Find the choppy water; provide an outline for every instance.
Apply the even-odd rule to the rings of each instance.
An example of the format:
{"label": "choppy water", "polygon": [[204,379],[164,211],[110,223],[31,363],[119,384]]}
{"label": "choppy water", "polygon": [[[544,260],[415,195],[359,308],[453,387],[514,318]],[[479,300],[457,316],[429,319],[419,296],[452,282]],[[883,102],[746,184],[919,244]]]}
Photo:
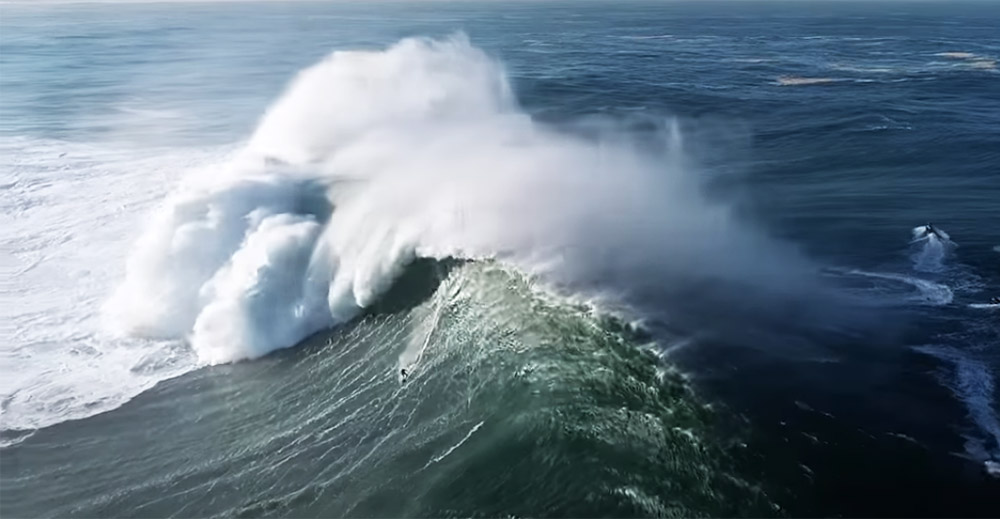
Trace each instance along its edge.
{"label": "choppy water", "polygon": [[[1000,293],[1000,35],[1000,10],[987,3],[585,3],[226,3],[210,4],[0,5],[0,137],[3,211],[2,511],[9,516],[304,516],[997,515],[1000,449],[996,378],[1000,369],[1000,313],[987,301]],[[930,220],[941,232],[928,238],[919,227]]]}

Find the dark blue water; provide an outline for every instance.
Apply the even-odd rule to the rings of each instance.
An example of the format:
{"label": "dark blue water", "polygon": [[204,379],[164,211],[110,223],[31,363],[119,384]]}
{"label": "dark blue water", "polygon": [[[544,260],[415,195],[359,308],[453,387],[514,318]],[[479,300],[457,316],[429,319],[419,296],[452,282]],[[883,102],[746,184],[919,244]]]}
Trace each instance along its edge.
{"label": "dark blue water", "polygon": [[[4,372],[28,373],[3,386],[2,509],[9,516],[208,515],[359,516],[468,515],[613,516],[684,515],[994,516],[1000,513],[1000,428],[996,381],[1000,374],[1000,311],[984,305],[1000,288],[1000,6],[990,2],[720,2],[613,2],[243,3],[4,5],[0,8],[0,133],[13,284],[2,305],[14,329],[4,341]],[[491,273],[488,266],[421,266],[369,316],[265,358],[199,370],[187,345],[171,344],[169,357],[120,353],[154,346],[106,341],[96,330],[100,304],[120,278],[128,247],[145,215],[192,166],[217,160],[251,135],[265,111],[296,73],[337,49],[380,50],[406,37],[447,37],[459,31],[505,65],[516,99],[533,120],[561,134],[596,140],[609,129],[641,148],[660,149],[670,128],[682,135],[686,157],[706,199],[729,206],[741,222],[809,259],[824,289],[776,302],[751,283],[693,284],[657,299],[649,329],[637,335],[536,299],[513,278]],[[430,321],[426,344],[442,349],[434,371],[410,394],[376,374],[395,371],[397,352]],[[951,237],[934,243],[911,232],[930,221]],[[676,334],[690,340],[664,358],[639,351],[663,352]],[[472,292],[474,302],[452,307],[440,301]],[[75,273],[65,278],[16,263]],[[658,278],[648,278],[649,292],[659,295]],[[65,292],[84,294],[66,304]]]}

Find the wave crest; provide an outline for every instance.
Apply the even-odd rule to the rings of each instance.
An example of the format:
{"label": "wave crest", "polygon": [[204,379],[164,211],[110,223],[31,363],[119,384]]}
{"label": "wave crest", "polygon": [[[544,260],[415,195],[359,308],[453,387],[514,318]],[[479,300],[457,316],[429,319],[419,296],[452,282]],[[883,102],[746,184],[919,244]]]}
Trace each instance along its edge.
{"label": "wave crest", "polygon": [[216,363],[255,357],[294,344],[315,331],[353,318],[386,291],[407,264],[419,257],[499,258],[553,283],[626,292],[675,280],[737,278],[744,282],[779,277],[787,283],[794,260],[736,221],[725,207],[706,202],[681,152],[676,128],[662,153],[642,152],[620,136],[587,140],[558,133],[537,123],[517,107],[503,67],[460,35],[446,40],[407,39],[383,51],[338,52],[300,73],[266,114],[246,146],[223,164],[194,172],[166,202],[130,256],[125,281],[106,306],[115,328],[134,335],[187,338],[203,362]]}

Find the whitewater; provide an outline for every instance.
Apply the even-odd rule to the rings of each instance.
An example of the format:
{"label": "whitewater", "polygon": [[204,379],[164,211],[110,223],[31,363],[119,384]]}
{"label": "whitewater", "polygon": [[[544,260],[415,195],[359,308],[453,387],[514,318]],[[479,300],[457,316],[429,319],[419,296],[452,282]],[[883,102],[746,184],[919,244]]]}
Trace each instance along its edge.
{"label": "whitewater", "polygon": [[[538,275],[591,277],[641,261],[658,269],[700,267],[710,271],[713,256],[740,243],[741,231],[722,207],[707,205],[697,194],[697,186],[676,161],[666,166],[623,142],[582,140],[558,134],[536,124],[518,109],[501,65],[460,36],[445,40],[410,39],[381,52],[337,52],[300,74],[266,115],[246,147],[220,166],[189,176],[155,216],[130,257],[125,281],[107,305],[112,324],[127,334],[155,338],[187,338],[201,361],[209,364],[251,358],[294,344],[315,331],[351,319],[376,299],[413,258],[500,258]],[[684,244],[674,249],[648,244],[649,240]],[[725,268],[715,264],[717,275],[742,275]]]}
{"label": "whitewater", "polygon": [[[601,131],[586,137],[561,133],[536,122],[519,107],[503,66],[460,34],[444,39],[411,38],[381,50],[337,51],[299,73],[264,115],[247,142],[195,153],[161,149],[156,159],[122,160],[101,175],[85,170],[82,182],[111,184],[128,181],[146,190],[97,210],[59,206],[60,217],[91,216],[71,223],[95,248],[87,258],[67,258],[66,263],[101,264],[101,274],[80,302],[64,307],[53,280],[45,280],[45,319],[71,320],[68,327],[27,326],[30,315],[13,316],[36,336],[15,337],[27,381],[11,381],[4,389],[5,429],[33,428],[106,410],[159,381],[201,366],[250,359],[297,344],[313,333],[357,317],[390,287],[403,268],[417,258],[496,259],[515,266],[553,291],[621,310],[653,280],[692,283],[700,277],[728,279],[776,289],[775,279],[789,280],[805,262],[734,219],[725,206],[705,200],[695,165],[685,158],[680,129],[664,120],[655,145],[639,142],[609,120],[590,124]],[[53,366],[68,363],[83,342],[88,369],[64,369],[66,376],[53,376]],[[132,214],[109,227],[102,222],[108,212]],[[61,178],[62,197],[72,199],[72,182]],[[41,354],[39,343],[62,342]],[[124,241],[139,230],[134,245]]]}

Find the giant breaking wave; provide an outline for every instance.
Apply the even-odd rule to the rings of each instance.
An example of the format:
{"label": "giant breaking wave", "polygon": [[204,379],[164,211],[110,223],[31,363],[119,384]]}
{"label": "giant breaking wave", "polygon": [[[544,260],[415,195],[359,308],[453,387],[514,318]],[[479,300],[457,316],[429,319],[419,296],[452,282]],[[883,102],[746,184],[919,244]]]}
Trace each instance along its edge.
{"label": "giant breaking wave", "polygon": [[681,155],[679,131],[666,132],[662,151],[649,151],[612,130],[587,138],[560,133],[536,122],[519,107],[503,67],[461,35],[446,40],[406,39],[383,51],[339,51],[300,73],[265,115],[249,141],[223,163],[193,171],[163,205],[139,239],[127,263],[125,279],[107,303],[105,313],[112,327],[127,335],[188,341],[203,363],[214,364],[255,357],[293,345],[314,332],[352,319],[375,301],[414,258],[496,258],[554,285],[622,301],[647,286],[697,278],[751,280],[786,279],[798,260],[737,222],[724,206],[706,202],[693,169]]}

